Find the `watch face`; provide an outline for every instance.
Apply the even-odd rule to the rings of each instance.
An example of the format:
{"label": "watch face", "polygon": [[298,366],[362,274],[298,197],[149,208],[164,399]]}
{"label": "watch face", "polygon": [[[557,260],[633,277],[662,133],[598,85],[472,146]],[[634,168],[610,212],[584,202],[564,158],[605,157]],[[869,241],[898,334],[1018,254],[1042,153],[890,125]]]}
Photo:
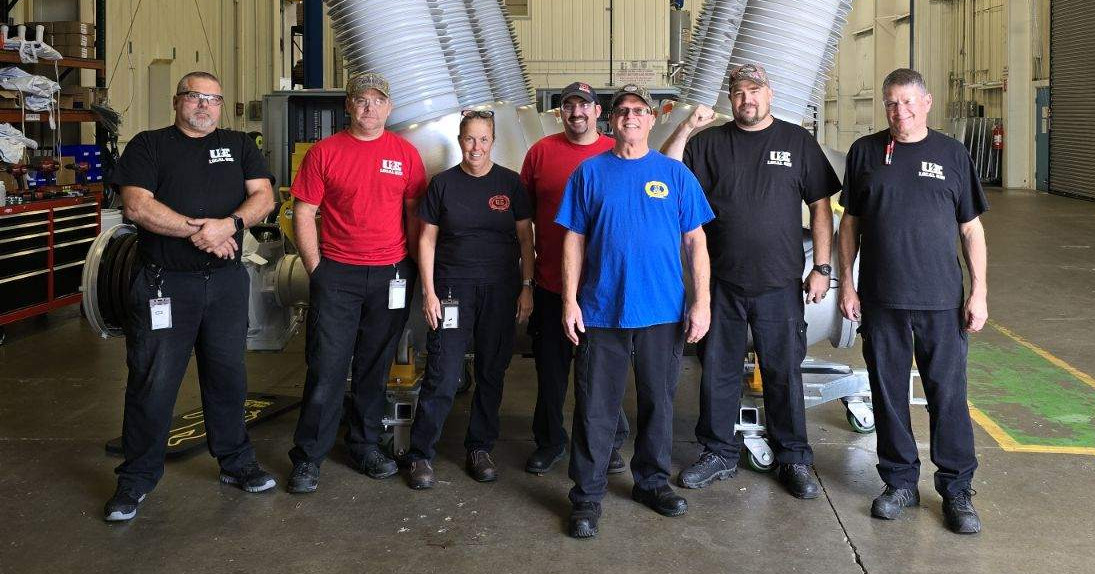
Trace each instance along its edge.
{"label": "watch face", "polygon": [[826,264],[817,265],[814,269],[823,275],[827,276],[831,274],[832,269],[831,265]]}

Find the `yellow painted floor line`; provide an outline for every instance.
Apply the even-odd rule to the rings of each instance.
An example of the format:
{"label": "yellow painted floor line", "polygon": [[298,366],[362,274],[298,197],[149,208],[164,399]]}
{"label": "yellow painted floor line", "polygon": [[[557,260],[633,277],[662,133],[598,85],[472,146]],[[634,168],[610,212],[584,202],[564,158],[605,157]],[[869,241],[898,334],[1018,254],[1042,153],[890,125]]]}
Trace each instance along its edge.
{"label": "yellow painted floor line", "polygon": [[1054,365],[1064,370],[1073,376],[1091,387],[1095,388],[1095,378],[1077,369],[1066,362],[1047,351],[1021,337],[1010,330],[995,322],[990,320],[988,324],[1011,339],[1034,352]]}
{"label": "yellow painted floor line", "polygon": [[1002,449],[1008,452],[1047,453],[1085,455],[1095,455],[1095,447],[1067,447],[1047,445],[1030,445],[1018,443],[1003,429],[984,413],[969,403],[969,409],[972,419],[980,425],[999,445]]}

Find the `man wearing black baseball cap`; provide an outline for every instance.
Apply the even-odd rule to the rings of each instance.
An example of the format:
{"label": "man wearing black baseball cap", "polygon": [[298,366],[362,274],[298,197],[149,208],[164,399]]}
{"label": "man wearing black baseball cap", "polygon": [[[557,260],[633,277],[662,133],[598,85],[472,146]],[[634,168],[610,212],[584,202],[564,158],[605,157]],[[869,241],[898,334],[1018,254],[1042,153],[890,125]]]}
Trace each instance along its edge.
{"label": "man wearing black baseball cap", "polygon": [[[563,423],[563,411],[574,348],[562,332],[562,244],[566,230],[554,222],[567,180],[580,162],[613,148],[614,140],[598,132],[597,121],[602,111],[596,91],[586,82],[574,82],[563,88],[560,104],[563,132],[542,138],[528,149],[521,171],[521,177],[535,209],[536,251],[534,310],[529,322],[528,332],[532,339],[538,381],[537,398],[533,421],[533,433],[537,448],[526,461],[526,471],[535,474],[547,473],[564,456],[569,439]],[[629,434],[628,422],[621,407],[608,474],[624,473],[628,468],[618,450]]]}
{"label": "man wearing black baseball cap", "polygon": [[[813,454],[807,440],[801,366],[806,350],[804,302],[818,303],[825,297],[830,285],[833,226],[829,197],[840,190],[840,182],[816,140],[802,127],[774,118],[770,112],[773,93],[763,66],[747,62],[730,71],[730,97],[735,121],[702,132],[688,141],[689,134],[713,122],[713,111],[699,105],[662,147],[669,157],[681,158],[699,180],[718,217],[706,226],[712,263],[712,327],[701,348],[703,362],[697,439],[704,449],[697,461],[678,476],[678,484],[687,488],[702,488],[735,475],[740,445],[735,435],[742,392],[742,365],[750,329],[763,381],[767,434],[778,463],[777,478],[793,496],[805,499],[817,498],[821,490],[811,471]],[[814,243],[813,268],[803,281],[805,260],[801,242],[801,203],[809,205],[811,230]]]}

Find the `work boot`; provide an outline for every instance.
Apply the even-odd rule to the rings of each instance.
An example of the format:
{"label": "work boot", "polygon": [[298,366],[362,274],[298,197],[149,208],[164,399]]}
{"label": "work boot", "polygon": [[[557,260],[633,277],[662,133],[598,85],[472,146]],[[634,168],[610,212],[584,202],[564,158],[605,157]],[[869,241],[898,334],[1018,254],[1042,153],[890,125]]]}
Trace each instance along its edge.
{"label": "work boot", "polygon": [[496,465],[488,452],[484,450],[477,450],[468,452],[466,460],[466,467],[468,472],[476,481],[483,482],[492,482],[497,480],[498,474]]}
{"label": "work boot", "polygon": [[398,471],[398,467],[397,462],[386,456],[379,448],[368,448],[362,457],[353,461],[355,468],[360,472],[374,479],[383,479],[395,475]]}
{"label": "work boot", "polygon": [[735,477],[737,465],[722,457],[709,451],[704,451],[696,462],[679,474],[678,479],[678,484],[683,487],[691,489],[697,489],[706,487],[716,480],[723,480]]}
{"label": "work boot", "polygon": [[610,475],[618,474],[626,472],[628,468],[627,464],[618,449],[613,448],[610,458],[606,473]]}
{"label": "work boot", "polygon": [[297,494],[314,492],[317,490],[320,473],[320,469],[317,464],[310,462],[300,462],[295,464],[288,478],[288,482],[287,489],[289,493]]}
{"label": "work boot", "polygon": [[663,516],[672,517],[683,515],[687,510],[687,503],[685,499],[675,493],[669,485],[663,485],[651,490],[643,489],[634,484],[632,491],[633,500],[645,505]]}
{"label": "work boot", "polygon": [[596,502],[580,502],[573,505],[571,514],[569,520],[569,536],[580,539],[596,537],[598,531],[598,522],[601,515],[601,505]]}
{"label": "work boot", "polygon": [[411,462],[408,479],[409,487],[416,490],[428,489],[435,485],[435,473],[429,460],[415,460]]}
{"label": "work boot", "polygon": [[563,459],[566,453],[565,448],[539,448],[530,455],[526,462],[525,470],[530,473],[541,475],[550,471],[556,463]]}
{"label": "work boot", "polygon": [[946,524],[953,532],[961,534],[975,534],[981,531],[981,522],[977,512],[972,503],[972,496],[977,493],[971,489],[966,489],[952,496],[945,496],[942,505]]}
{"label": "work boot", "polygon": [[792,495],[801,499],[814,499],[820,495],[820,487],[813,475],[808,464],[781,464],[777,470],[777,478]]}
{"label": "work boot", "polygon": [[909,507],[918,506],[920,502],[918,490],[912,489],[897,488],[887,485],[882,493],[873,500],[871,511],[872,516],[883,519],[891,520],[897,518],[902,513],[904,508]]}

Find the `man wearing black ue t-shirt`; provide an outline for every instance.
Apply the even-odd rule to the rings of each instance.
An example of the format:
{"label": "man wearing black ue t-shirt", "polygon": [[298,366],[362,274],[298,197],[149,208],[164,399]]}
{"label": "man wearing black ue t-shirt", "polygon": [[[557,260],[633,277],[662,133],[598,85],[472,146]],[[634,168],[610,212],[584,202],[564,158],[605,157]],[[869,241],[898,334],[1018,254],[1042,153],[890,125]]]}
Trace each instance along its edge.
{"label": "man wearing black ue t-shirt", "polygon": [[[740,446],[735,435],[742,391],[742,368],[750,328],[762,376],[768,438],[775,452],[778,479],[794,497],[815,499],[821,491],[811,472],[813,455],[807,439],[805,409],[800,366],[806,351],[803,290],[808,302],[820,302],[829,290],[831,268],[832,212],[828,198],[839,190],[839,181],[816,140],[803,128],[775,118],[769,113],[773,93],[763,67],[750,63],[733,69],[729,78],[734,121],[700,133],[684,144],[690,134],[715,120],[711,109],[700,104],[663,146],[667,154],[681,159],[696,174],[717,216],[706,226],[712,269],[712,328],[700,347],[702,363],[700,416],[695,430],[704,449],[697,461],[679,474],[678,483],[687,488],[700,488],[735,475]],[[803,201],[808,205],[814,246],[813,270],[802,280],[805,263],[801,217]]]}
{"label": "man wearing black ue t-shirt", "polygon": [[138,133],[127,145],[116,169],[112,183],[121,187],[125,216],[137,225],[139,270],[129,287],[129,326],[126,332],[128,379],[126,388],[122,439],[125,461],[117,467],[118,490],[105,506],[106,521],[126,521],[136,515],[138,505],[163,476],[166,445],[176,396],[192,352],[196,355],[209,452],[218,459],[221,481],[254,493],[275,487],[275,480],[258,465],[244,423],[246,376],[244,361],[250,280],[240,260],[244,229],[262,220],[273,208],[272,177],[257,147],[246,134],[217,128],[223,103],[220,82],[211,73],[193,72],[180,79],[174,99],[175,123],[170,127]]}
{"label": "man wearing black ue t-shirt", "polygon": [[[927,128],[927,118],[933,101],[919,72],[899,68],[885,78],[882,88],[889,129],[858,139],[849,150],[842,202],[845,210],[840,226],[840,305],[845,318],[860,321],[864,358],[868,369],[875,416],[879,473],[886,488],[872,503],[873,517],[895,519],[905,507],[918,505],[919,457],[909,418],[909,374],[914,355],[927,400],[930,429],[930,456],[936,466],[935,487],[943,499],[943,512],[947,526],[956,533],[978,533],[982,525],[971,501],[971,482],[977,463],[974,452],[972,425],[966,400],[966,370],[968,334],[980,331],[987,319],[986,246],[980,217],[989,207],[970,156],[960,142]],[[955,250],[955,238],[960,238],[972,289],[963,302],[962,272]],[[858,249],[860,258],[858,289],[853,282],[853,265]]]}

